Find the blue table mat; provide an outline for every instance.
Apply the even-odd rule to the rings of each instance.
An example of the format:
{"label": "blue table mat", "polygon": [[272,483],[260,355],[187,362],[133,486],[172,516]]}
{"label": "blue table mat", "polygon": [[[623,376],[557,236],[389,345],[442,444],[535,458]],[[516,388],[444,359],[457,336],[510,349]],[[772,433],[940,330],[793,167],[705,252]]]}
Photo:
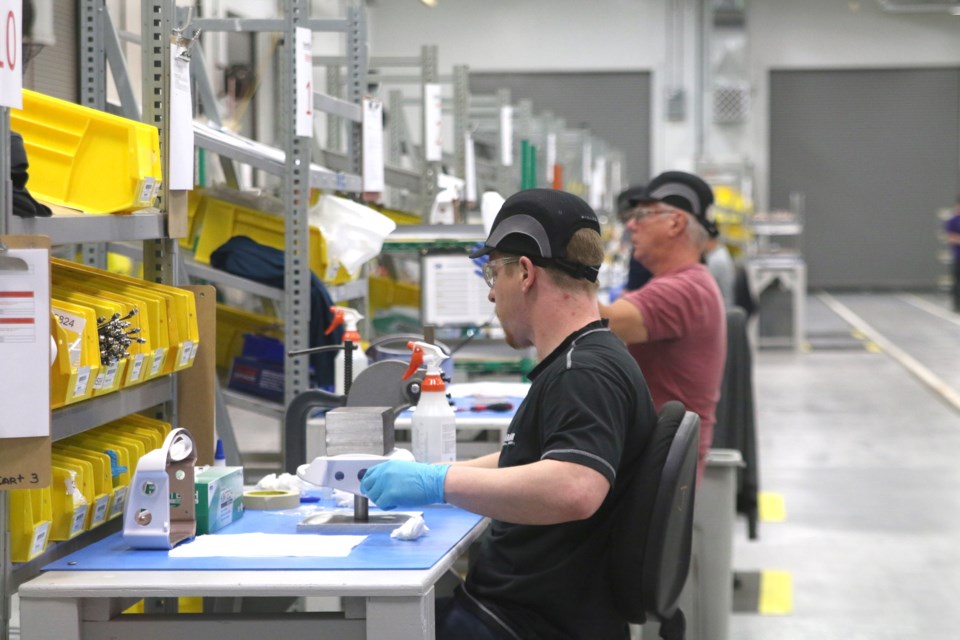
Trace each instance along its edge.
{"label": "blue table mat", "polygon": [[[134,550],[123,541],[121,532],[112,535],[43,567],[44,571],[83,571],[232,570],[406,570],[427,569],[435,564],[481,520],[481,516],[447,505],[435,505],[420,509],[430,532],[416,540],[404,541],[391,538],[388,531],[371,534],[346,557],[338,558],[329,557],[207,558],[171,558],[166,550]],[[247,510],[242,518],[212,535],[225,535],[258,532],[296,534],[296,524],[311,513],[331,509],[314,505],[302,505],[298,508],[278,511]],[[370,514],[379,513],[378,509],[370,508]],[[298,535],[320,535],[312,532]]]}
{"label": "blue table mat", "polygon": [[[453,398],[455,409],[459,409],[456,414],[457,418],[488,419],[512,419],[523,399],[522,397],[508,396],[499,396],[480,399],[473,397],[467,397]],[[470,411],[469,407],[480,405],[486,405],[501,402],[508,402],[512,404],[512,408],[505,411]],[[408,409],[400,414],[401,417],[407,418],[411,418],[413,414],[412,410]]]}

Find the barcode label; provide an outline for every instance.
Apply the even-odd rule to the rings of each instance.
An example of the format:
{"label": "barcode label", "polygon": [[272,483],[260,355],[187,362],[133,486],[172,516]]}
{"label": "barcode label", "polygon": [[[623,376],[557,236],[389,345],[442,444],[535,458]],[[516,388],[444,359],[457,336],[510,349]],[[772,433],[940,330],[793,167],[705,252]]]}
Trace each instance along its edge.
{"label": "barcode label", "polygon": [[87,391],[90,379],[90,366],[79,367],[77,377],[72,397],[75,398],[85,395]]}
{"label": "barcode label", "polygon": [[127,487],[120,487],[115,492],[113,502],[110,513],[110,518],[116,517],[122,514],[124,509],[127,490]]}
{"label": "barcode label", "polygon": [[191,355],[193,348],[193,342],[189,340],[182,342],[179,361],[179,368],[185,367],[189,363]]}
{"label": "barcode label", "polygon": [[109,500],[109,496],[105,495],[96,500],[92,526],[97,525],[105,521],[107,514],[107,509]]}
{"label": "barcode label", "polygon": [[148,205],[152,204],[155,190],[156,179],[152,177],[145,177],[140,186],[140,190],[139,203]]}
{"label": "barcode label", "polygon": [[152,376],[156,375],[160,371],[162,367],[165,354],[165,349],[161,347],[155,350],[154,355],[154,360],[152,365],[150,374]]}
{"label": "barcode label", "polygon": [[88,505],[82,505],[75,508],[72,524],[71,523],[70,538],[80,533],[84,530],[84,525],[88,507]]}
{"label": "barcode label", "polygon": [[109,389],[113,387],[115,380],[118,368],[118,363],[114,363],[108,366],[101,388]]}
{"label": "barcode label", "polygon": [[128,375],[127,380],[128,383],[133,383],[139,381],[141,373],[144,356],[143,354],[138,354],[133,356]]}
{"label": "barcode label", "polygon": [[45,521],[36,528],[31,546],[30,556],[31,558],[36,556],[43,552],[45,548],[49,531],[50,523]]}
{"label": "barcode label", "polygon": [[99,372],[94,381],[93,386],[93,390],[99,390],[104,388],[105,375],[103,372]]}

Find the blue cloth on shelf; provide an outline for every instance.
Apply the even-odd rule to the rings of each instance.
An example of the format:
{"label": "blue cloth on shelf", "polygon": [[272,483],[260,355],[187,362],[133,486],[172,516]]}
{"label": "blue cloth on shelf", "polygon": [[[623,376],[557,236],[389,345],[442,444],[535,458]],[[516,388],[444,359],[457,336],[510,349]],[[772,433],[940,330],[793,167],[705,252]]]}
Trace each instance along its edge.
{"label": "blue cloth on shelf", "polygon": [[[284,289],[284,254],[281,250],[259,244],[247,236],[234,236],[211,254],[210,263],[214,268],[276,288]],[[338,327],[327,336],[324,331],[334,319],[330,308],[333,302],[325,286],[315,274],[311,272],[310,285],[310,303],[309,346],[340,345],[343,339],[343,327]],[[311,354],[310,361],[316,376],[315,384],[319,387],[333,387],[336,351]]]}

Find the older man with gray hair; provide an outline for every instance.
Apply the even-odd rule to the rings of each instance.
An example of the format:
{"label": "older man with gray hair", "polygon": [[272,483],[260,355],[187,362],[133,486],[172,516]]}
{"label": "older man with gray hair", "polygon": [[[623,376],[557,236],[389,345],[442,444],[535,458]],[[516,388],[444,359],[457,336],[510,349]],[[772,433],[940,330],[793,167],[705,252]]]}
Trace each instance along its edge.
{"label": "older man with gray hair", "polygon": [[644,191],[631,199],[631,209],[623,214],[631,237],[634,257],[653,273],[653,278],[642,288],[627,293],[610,305],[601,305],[601,316],[608,318],[611,330],[624,341],[641,368],[658,411],[668,400],[679,400],[701,417],[701,436],[698,478],[702,478],[706,455],[711,445],[726,355],[726,319],[724,302],[715,280],[700,260],[713,225],[706,215],[714,197],[711,188],[697,175],[671,170],[654,178]]}

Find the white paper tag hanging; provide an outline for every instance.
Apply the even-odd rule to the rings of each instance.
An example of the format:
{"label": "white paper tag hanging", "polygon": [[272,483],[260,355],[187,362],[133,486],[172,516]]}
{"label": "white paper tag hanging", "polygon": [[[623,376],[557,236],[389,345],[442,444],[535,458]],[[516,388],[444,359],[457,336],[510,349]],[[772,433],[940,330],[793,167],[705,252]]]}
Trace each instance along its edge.
{"label": "white paper tag hanging", "polygon": [[384,173],[383,139],[383,101],[377,98],[365,97],[362,102],[362,169],[363,191],[367,193],[379,193],[383,191],[385,186]]}
{"label": "white paper tag hanging", "polygon": [[546,172],[546,180],[548,184],[552,184],[554,179],[554,168],[557,161],[557,137],[556,133],[548,133],[546,140],[546,156],[545,160]]}
{"label": "white paper tag hanging", "polygon": [[434,83],[426,83],[423,88],[425,125],[424,134],[424,147],[425,159],[429,162],[438,162],[442,160],[442,90],[441,85]]}
{"label": "white paper tag hanging", "polygon": [[513,107],[509,105],[501,106],[500,115],[500,132],[501,154],[501,164],[504,166],[512,166],[513,162]]}
{"label": "white paper tag hanging", "polygon": [[170,158],[176,160],[169,163],[169,187],[174,190],[191,190],[194,185],[194,138],[189,63],[185,47],[176,44],[171,46],[170,123]]}
{"label": "white paper tag hanging", "polygon": [[469,132],[464,133],[465,155],[465,173],[464,177],[465,183],[465,201],[472,204],[477,202],[477,183],[475,153],[475,148],[472,136]]}
{"label": "white paper tag hanging", "polygon": [[295,38],[295,76],[297,105],[295,120],[295,132],[297,136],[306,137],[313,137],[313,75],[312,52],[312,33],[310,29],[297,26]]}

